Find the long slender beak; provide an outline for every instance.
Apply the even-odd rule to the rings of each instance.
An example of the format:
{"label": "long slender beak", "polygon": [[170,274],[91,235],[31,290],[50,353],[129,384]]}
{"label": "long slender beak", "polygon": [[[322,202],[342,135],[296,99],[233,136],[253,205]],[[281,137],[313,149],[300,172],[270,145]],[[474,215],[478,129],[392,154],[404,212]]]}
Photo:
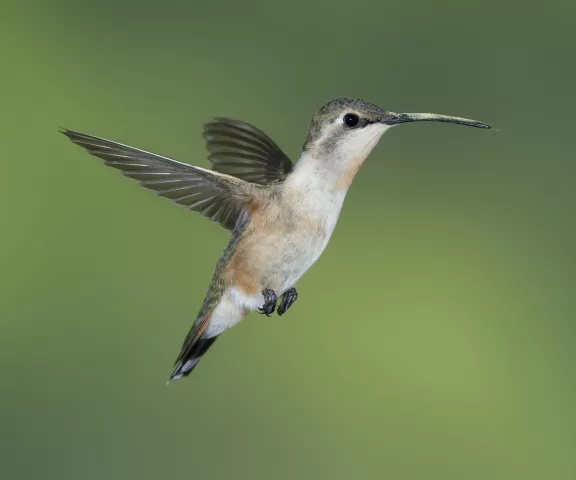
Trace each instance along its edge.
{"label": "long slender beak", "polygon": [[388,125],[396,125],[402,123],[425,121],[432,121],[450,123],[454,123],[479,128],[489,129],[493,127],[478,121],[459,117],[450,116],[427,113],[397,113],[388,112],[393,117],[382,120],[382,122]]}

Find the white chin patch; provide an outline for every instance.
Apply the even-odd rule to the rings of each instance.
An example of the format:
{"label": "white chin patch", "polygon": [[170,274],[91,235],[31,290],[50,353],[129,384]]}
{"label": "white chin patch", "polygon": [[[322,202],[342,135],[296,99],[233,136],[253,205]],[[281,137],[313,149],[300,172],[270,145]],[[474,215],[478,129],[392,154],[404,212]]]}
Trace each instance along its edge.
{"label": "white chin patch", "polygon": [[346,154],[352,156],[360,156],[364,158],[367,156],[378,142],[380,138],[391,126],[380,123],[372,124],[362,128],[350,130],[349,134],[345,138],[343,149]]}

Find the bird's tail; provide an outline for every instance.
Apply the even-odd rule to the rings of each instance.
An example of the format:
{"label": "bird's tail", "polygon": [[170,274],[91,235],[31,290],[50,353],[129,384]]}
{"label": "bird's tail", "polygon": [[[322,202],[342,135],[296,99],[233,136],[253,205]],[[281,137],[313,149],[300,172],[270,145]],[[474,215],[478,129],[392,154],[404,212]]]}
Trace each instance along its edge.
{"label": "bird's tail", "polygon": [[186,343],[184,346],[181,353],[174,364],[174,369],[170,377],[169,381],[174,380],[178,380],[189,375],[196,366],[202,357],[216,340],[219,337],[215,336],[210,338],[198,338],[193,344],[186,348]]}

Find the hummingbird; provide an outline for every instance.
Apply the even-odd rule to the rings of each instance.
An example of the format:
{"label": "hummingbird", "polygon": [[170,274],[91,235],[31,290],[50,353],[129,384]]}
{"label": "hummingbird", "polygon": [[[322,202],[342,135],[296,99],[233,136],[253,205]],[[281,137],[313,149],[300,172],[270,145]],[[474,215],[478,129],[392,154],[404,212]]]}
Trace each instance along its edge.
{"label": "hummingbird", "polygon": [[236,325],[252,310],[269,316],[276,311],[282,316],[299,297],[295,285],[302,276],[316,261],[327,246],[337,222],[346,194],[359,169],[384,133],[393,127],[403,123],[426,121],[451,123],[487,129],[489,125],[471,119],[428,113],[394,113],[357,98],[340,98],[328,102],[316,111],[311,121],[298,161],[295,165],[270,137],[254,126],[242,121],[219,117],[204,125],[203,134],[213,169],[202,168],[106,139],[65,129],[59,131],[90,154],[104,160],[105,165],[119,169],[124,176],[139,181],[142,186],[219,224],[231,233],[229,241],[217,262],[206,296],[176,360],[169,381],[188,376],[195,368],[201,358],[224,331]]}

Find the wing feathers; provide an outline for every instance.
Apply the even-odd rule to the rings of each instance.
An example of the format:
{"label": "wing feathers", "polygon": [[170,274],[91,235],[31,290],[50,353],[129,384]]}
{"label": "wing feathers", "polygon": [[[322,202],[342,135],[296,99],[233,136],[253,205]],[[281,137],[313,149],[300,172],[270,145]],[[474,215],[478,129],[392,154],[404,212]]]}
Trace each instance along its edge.
{"label": "wing feathers", "polygon": [[265,134],[255,127],[244,122],[223,118],[216,118],[215,122],[204,124],[204,137],[210,154],[208,158],[214,165],[214,170],[223,173],[251,182],[264,185],[283,181],[288,173],[293,169],[293,164],[277,145]]}
{"label": "wing feathers", "polygon": [[139,181],[143,187],[153,190],[158,194],[203,215],[220,224],[231,231],[248,216],[244,205],[253,200],[257,187],[235,177],[197,167],[162,156],[105,139],[65,129],[61,132],[92,155],[103,159],[105,164],[121,171],[124,176]]}

